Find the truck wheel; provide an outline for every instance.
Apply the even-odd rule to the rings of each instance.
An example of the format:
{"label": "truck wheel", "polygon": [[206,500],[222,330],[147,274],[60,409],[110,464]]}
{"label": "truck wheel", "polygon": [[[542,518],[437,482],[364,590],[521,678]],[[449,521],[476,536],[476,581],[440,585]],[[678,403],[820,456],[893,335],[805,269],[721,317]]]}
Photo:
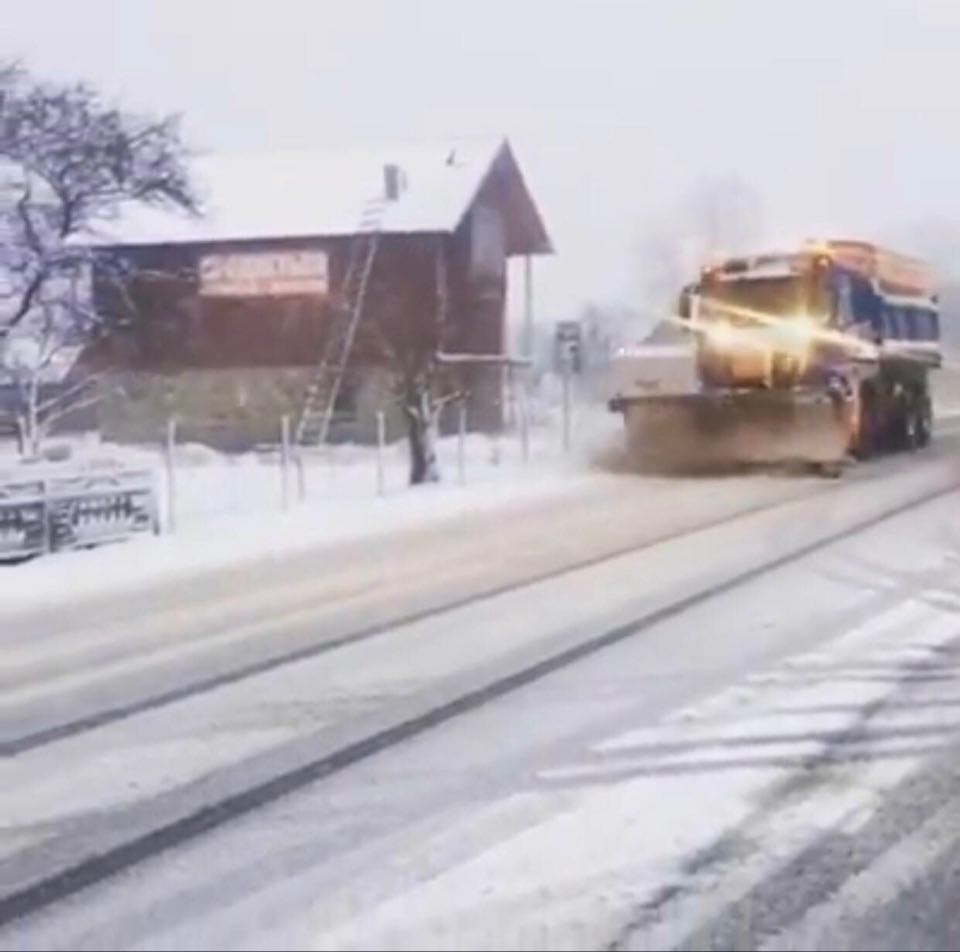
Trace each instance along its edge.
{"label": "truck wheel", "polygon": [[930,419],[931,409],[929,399],[923,391],[912,393],[905,409],[900,426],[902,430],[902,444],[905,449],[912,451],[927,445],[930,439],[931,423]]}
{"label": "truck wheel", "polygon": [[933,418],[932,405],[928,395],[924,395],[919,402],[917,428],[917,447],[924,447],[929,445],[932,436],[933,422]]}
{"label": "truck wheel", "polygon": [[859,404],[858,412],[857,427],[851,450],[852,454],[856,459],[863,460],[867,459],[874,455],[877,449],[877,424],[875,402],[872,390],[863,386],[860,391],[858,400]]}
{"label": "truck wheel", "polygon": [[904,412],[897,424],[897,447],[909,451],[917,449],[919,445],[919,412],[917,407],[911,405]]}

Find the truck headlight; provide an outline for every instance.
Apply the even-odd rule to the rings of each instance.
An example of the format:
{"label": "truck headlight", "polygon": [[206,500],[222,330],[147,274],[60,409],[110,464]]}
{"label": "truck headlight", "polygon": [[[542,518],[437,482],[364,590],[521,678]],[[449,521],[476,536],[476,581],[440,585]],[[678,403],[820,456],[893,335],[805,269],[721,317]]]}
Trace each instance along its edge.
{"label": "truck headlight", "polygon": [[728,348],[737,342],[737,333],[734,327],[725,321],[716,321],[709,324],[705,330],[705,335],[708,342],[713,346],[719,349]]}
{"label": "truck headlight", "polygon": [[780,334],[785,344],[795,349],[807,349],[817,336],[818,326],[816,321],[805,313],[784,318],[780,323]]}

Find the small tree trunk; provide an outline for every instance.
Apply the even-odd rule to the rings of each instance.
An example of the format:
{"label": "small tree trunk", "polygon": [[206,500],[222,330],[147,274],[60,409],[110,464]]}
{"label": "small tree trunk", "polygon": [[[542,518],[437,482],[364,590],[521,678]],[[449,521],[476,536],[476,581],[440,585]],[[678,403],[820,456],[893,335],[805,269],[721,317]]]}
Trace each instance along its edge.
{"label": "small tree trunk", "polygon": [[409,401],[406,407],[410,453],[410,485],[438,482],[440,477],[436,451],[436,432],[437,414],[433,407],[429,392],[424,388],[417,393],[409,395],[413,398]]}
{"label": "small tree trunk", "polygon": [[36,378],[31,380],[28,391],[27,422],[27,443],[32,456],[37,456],[40,448],[41,434],[38,416],[39,388]]}
{"label": "small tree trunk", "polygon": [[35,408],[32,408],[29,418],[29,446],[30,454],[35,457],[39,455],[42,435],[38,422]]}

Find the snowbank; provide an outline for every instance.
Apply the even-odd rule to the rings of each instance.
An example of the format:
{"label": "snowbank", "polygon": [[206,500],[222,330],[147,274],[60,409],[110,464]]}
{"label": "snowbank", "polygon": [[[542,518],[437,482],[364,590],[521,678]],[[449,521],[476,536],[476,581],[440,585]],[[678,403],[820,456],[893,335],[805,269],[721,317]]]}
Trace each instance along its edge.
{"label": "snowbank", "polygon": [[594,448],[615,430],[604,416],[591,420],[582,412],[575,433],[580,440],[575,451],[565,455],[558,426],[553,421],[532,431],[526,460],[517,434],[498,438],[473,433],[464,440],[462,456],[456,436],[439,441],[442,483],[411,488],[407,483],[407,452],[404,442],[385,447],[382,465],[382,492],[378,492],[377,448],[344,444],[304,454],[302,500],[297,468],[289,466],[284,507],[283,471],[277,451],[226,456],[196,443],[176,447],[173,487],[168,482],[160,448],[112,446],[88,439],[75,442],[74,455],[115,455],[155,470],[165,526],[170,524],[169,502],[173,498],[175,531],[157,538],[140,537],[119,545],[53,555],[12,566],[0,566],[0,616],[15,614],[37,606],[190,577],[196,574],[404,530],[463,515],[580,491],[598,477],[588,471]]}

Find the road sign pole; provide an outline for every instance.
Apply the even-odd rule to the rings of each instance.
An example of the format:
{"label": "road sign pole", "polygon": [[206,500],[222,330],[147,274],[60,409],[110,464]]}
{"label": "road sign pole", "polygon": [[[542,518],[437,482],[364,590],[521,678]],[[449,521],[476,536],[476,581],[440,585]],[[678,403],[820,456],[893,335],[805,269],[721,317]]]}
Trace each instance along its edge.
{"label": "road sign pole", "polygon": [[385,487],[384,456],[385,432],[385,411],[379,410],[376,415],[377,427],[376,479],[377,491],[378,496],[384,495]]}
{"label": "road sign pole", "polygon": [[167,531],[172,534],[176,529],[176,482],[175,459],[176,433],[177,427],[175,418],[171,417],[167,423],[164,449],[166,476],[167,520]]}
{"label": "road sign pole", "polygon": [[465,448],[467,424],[467,409],[465,401],[460,401],[458,408],[458,432],[457,453],[458,475],[459,481],[461,485],[465,483]]}
{"label": "road sign pole", "polygon": [[289,507],[289,475],[291,454],[290,449],[290,416],[284,415],[281,420],[281,490],[282,508],[286,511]]}

